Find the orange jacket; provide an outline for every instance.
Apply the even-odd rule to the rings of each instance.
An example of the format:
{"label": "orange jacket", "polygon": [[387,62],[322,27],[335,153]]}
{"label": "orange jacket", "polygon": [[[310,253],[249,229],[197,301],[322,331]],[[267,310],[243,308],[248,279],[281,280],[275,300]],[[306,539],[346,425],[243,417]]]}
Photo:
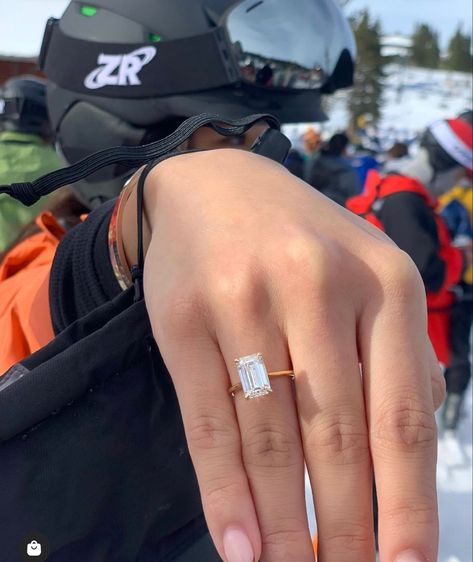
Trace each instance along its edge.
{"label": "orange jacket", "polygon": [[13,248],[4,258],[0,266],[0,376],[8,370],[12,365],[50,342],[54,338],[49,303],[49,278],[52,262],[59,242],[65,232],[50,212],[43,212],[36,220],[40,232],[26,239]]}

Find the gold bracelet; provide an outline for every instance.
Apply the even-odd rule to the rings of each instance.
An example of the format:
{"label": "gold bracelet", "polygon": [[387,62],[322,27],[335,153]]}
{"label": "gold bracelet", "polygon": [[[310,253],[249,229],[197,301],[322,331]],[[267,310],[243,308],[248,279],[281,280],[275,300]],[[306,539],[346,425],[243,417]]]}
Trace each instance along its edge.
{"label": "gold bracelet", "polygon": [[136,183],[134,176],[126,183],[124,188],[118,197],[113,210],[109,226],[108,235],[109,254],[112,267],[118,283],[121,289],[125,290],[132,286],[132,279],[129,265],[127,261],[122,239],[118,232],[119,225],[122,223],[122,218],[125,205],[129,198]]}

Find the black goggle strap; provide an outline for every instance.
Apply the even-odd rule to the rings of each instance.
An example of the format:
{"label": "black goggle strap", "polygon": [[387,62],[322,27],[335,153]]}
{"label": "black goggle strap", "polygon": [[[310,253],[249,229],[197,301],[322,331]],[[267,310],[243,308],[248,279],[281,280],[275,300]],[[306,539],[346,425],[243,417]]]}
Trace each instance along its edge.
{"label": "black goggle strap", "polygon": [[[131,267],[131,274],[135,292],[134,297],[135,303],[144,297],[143,286],[144,255],[143,232],[143,217],[144,209],[143,204],[145,181],[152,169],[164,160],[172,157],[194,152],[200,152],[200,150],[189,150],[170,153],[166,154],[155,160],[148,163],[140,175],[137,187],[137,263]],[[254,153],[271,159],[282,164],[284,163],[291,147],[291,142],[278,130],[269,128],[262,133],[256,140],[250,150]],[[227,134],[228,129],[223,129],[220,134]],[[222,128],[217,125],[217,130]]]}
{"label": "black goggle strap", "polygon": [[[206,33],[176,40],[163,39],[156,42],[126,44],[120,43],[103,43],[83,40],[69,36],[62,31],[57,19],[52,18],[48,21],[45,31],[38,64],[50,81],[62,87],[75,92],[97,96],[137,99],[212,89],[233,84],[241,78],[231,56],[225,30],[219,27],[213,29]],[[179,72],[175,73],[178,65]]]}
{"label": "black goggle strap", "polygon": [[130,168],[136,168],[165,155],[178,147],[200,128],[204,126],[209,126],[222,136],[237,136],[245,134],[255,123],[262,120],[266,121],[270,128],[279,131],[280,125],[276,118],[267,114],[256,114],[236,120],[225,119],[215,114],[206,113],[192,117],[183,122],[172,134],[165,138],[146,145],[116,147],[108,148],[93,154],[73,165],[47,174],[31,182],[19,183],[14,183],[10,185],[0,185],[0,193],[5,193],[20,201],[25,205],[30,206],[37,202],[41,197],[51,193],[60,187],[78,182],[107,166],[119,163]]}

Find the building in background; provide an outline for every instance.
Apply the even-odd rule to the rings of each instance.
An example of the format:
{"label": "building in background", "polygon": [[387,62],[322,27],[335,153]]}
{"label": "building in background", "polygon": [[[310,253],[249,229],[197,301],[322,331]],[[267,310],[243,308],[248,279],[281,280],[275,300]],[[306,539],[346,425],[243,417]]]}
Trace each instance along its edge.
{"label": "building in background", "polygon": [[14,76],[27,74],[40,76],[41,74],[37,66],[37,61],[35,57],[22,57],[11,55],[2,55],[0,52],[0,84],[2,84],[6,81]]}
{"label": "building in background", "polygon": [[399,34],[393,34],[389,35],[383,35],[381,39],[381,53],[383,57],[393,59],[400,59],[405,60],[411,58],[413,42],[411,37]]}

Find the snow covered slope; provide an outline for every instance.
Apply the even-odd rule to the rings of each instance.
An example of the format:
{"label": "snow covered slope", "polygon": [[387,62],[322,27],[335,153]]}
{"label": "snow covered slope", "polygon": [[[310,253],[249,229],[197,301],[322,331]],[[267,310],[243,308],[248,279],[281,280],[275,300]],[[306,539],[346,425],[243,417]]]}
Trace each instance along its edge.
{"label": "snow covered slope", "polygon": [[438,465],[437,476],[441,530],[439,562],[472,562],[473,558],[472,533],[473,525],[472,517],[473,511],[472,486],[473,481],[472,458],[472,387],[471,384],[466,396],[465,415],[455,437],[441,435],[439,440]]}
{"label": "snow covered slope", "polygon": [[[472,94],[473,82],[472,75],[466,73],[427,69],[391,64],[385,67],[386,76],[382,114],[377,133],[385,147],[389,147],[396,140],[411,140],[429,124],[437,119],[456,116],[464,110],[472,107]],[[320,129],[328,136],[337,131],[346,129],[349,119],[347,104],[350,95],[348,91],[340,91],[326,99],[326,110],[330,119],[325,123],[315,125]],[[308,125],[289,125],[285,129],[290,138],[295,140],[306,129]]]}

